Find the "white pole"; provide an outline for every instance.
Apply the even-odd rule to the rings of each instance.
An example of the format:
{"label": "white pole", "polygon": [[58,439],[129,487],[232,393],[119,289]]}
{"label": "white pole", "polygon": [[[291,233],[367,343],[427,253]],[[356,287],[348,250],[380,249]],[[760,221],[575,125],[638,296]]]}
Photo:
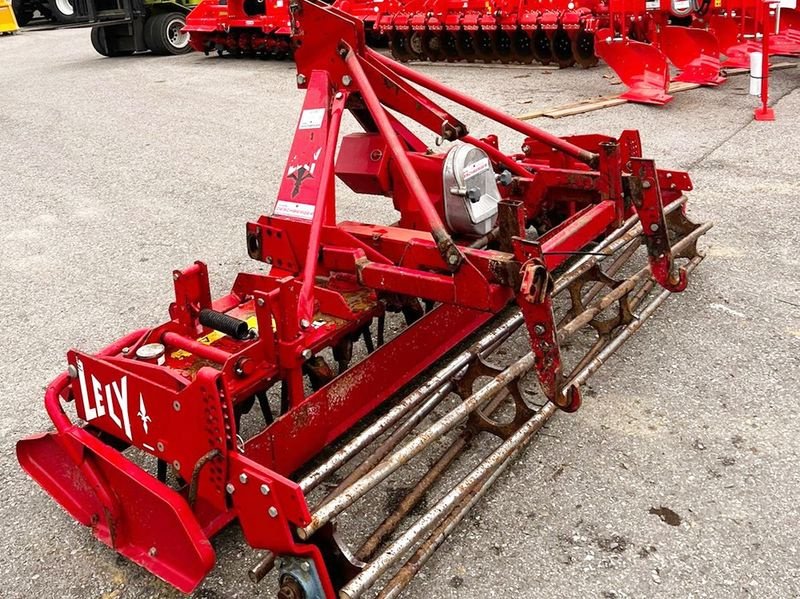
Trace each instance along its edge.
{"label": "white pole", "polygon": [[755,96],[759,96],[761,92],[762,64],[762,52],[758,51],[754,51],[749,54],[750,60],[749,94]]}

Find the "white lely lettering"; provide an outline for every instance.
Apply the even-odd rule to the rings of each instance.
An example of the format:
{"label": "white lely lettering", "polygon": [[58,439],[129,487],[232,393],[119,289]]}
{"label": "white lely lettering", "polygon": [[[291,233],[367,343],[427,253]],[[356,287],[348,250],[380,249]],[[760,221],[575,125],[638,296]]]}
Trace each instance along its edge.
{"label": "white lely lettering", "polygon": [[[119,380],[103,385],[94,375],[90,375],[90,384],[81,359],[76,359],[76,365],[83,404],[85,418],[87,422],[106,415],[122,430],[128,439],[133,440],[128,405],[128,396],[127,375],[122,376]],[[142,394],[139,398],[139,416],[143,422],[145,433],[148,433],[148,423],[152,420],[147,415]],[[88,389],[91,384],[91,393]]]}

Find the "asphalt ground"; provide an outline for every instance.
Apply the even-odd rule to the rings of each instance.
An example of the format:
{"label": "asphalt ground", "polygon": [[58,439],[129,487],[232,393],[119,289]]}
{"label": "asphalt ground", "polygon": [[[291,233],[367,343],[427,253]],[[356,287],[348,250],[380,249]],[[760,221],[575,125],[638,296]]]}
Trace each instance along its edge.
{"label": "asphalt ground", "polygon": [[[628,105],[537,124],[558,135],[640,129],[646,154],[665,167],[691,170],[695,185],[689,203],[692,219],[716,223],[701,244],[709,253],[684,294],[670,298],[653,319],[592,379],[584,407],[575,415],[558,415],[449,539],[408,590],[407,597],[800,597],[798,522],[800,430],[796,397],[800,378],[800,171],[799,160],[800,68],[774,73],[771,90],[777,121],[754,123],[746,77],[733,78],[722,87],[681,93],[665,108]],[[3,284],[0,389],[0,565],[2,598],[177,597],[178,593],[94,540],[89,531],[74,522],[19,469],[13,450],[18,438],[51,427],[42,405],[44,386],[64,368],[67,348],[97,349],[133,329],[163,322],[172,292],[170,272],[199,259],[209,263],[214,294],[222,294],[239,270],[254,270],[244,245],[244,223],[271,210],[302,102],[291,63],[209,58],[200,55],[104,59],[93,53],[86,30],[28,33],[0,39],[0,275]],[[512,114],[618,92],[607,69],[546,71],[540,69],[427,66],[419,69]],[[214,539],[219,563],[195,594],[197,598],[274,597],[274,579],[254,587],[244,575],[255,556],[234,527]],[[358,199],[343,190],[338,206],[342,218],[387,223],[394,217],[388,201]],[[494,133],[480,117],[470,122],[475,133]],[[507,131],[499,131],[504,148],[514,148]]]}

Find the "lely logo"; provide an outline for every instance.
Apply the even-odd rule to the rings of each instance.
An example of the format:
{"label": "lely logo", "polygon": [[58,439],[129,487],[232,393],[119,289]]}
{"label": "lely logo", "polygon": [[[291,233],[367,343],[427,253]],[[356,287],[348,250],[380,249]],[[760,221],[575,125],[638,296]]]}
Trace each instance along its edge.
{"label": "lely logo", "polygon": [[[126,374],[117,380],[104,384],[92,374],[87,375],[82,361],[76,357],[76,366],[82,398],[85,418],[87,423],[101,417],[108,416],[129,440],[133,440],[129,411],[128,378]],[[149,424],[152,420],[147,411],[143,396],[140,392],[138,400],[138,409],[137,416],[141,421],[146,435],[149,429]]]}

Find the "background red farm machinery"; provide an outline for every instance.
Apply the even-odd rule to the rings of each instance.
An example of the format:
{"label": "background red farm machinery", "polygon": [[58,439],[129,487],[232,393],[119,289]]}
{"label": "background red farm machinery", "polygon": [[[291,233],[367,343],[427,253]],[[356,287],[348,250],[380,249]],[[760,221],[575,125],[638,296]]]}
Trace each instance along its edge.
{"label": "background red farm machinery", "polygon": [[[612,67],[629,90],[621,96],[632,101],[662,105],[673,98],[669,95],[670,81],[678,81],[714,86],[724,83],[723,68],[750,68],[750,53],[761,51],[760,39],[766,30],[769,34],[769,55],[800,56],[800,32],[798,14],[795,10],[757,0],[712,0],[698,4],[685,2],[685,10],[676,10],[682,2],[673,2],[669,9],[650,10],[650,3],[639,0],[610,0],[611,27],[597,32],[596,53]],[[670,63],[680,70],[676,77],[671,76]]]}
{"label": "background red farm machinery", "polygon": [[[293,0],[291,15],[298,85],[307,92],[273,211],[246,225],[246,249],[267,271],[238,274],[230,292],[212,301],[206,266],[199,262],[172,273],[175,297],[164,324],[129,334],[96,354],[70,350],[67,370],[46,389],[45,406],[56,430],[19,441],[19,463],[50,495],[103,542],[184,592],[191,592],[215,565],[211,538],[237,520],[249,545],[266,553],[250,572],[255,581],[277,566],[282,597],[313,599],[356,598],[381,585],[381,597],[394,597],[553,413],[579,409],[582,386],[673,293],[682,291],[702,258],[696,242],[710,228],[687,219],[685,192],[692,188],[688,173],[661,169],[644,156],[637,131],[556,137],[442,85],[367,47],[361,21],[312,0]],[[395,476],[413,477],[408,495],[351,552],[334,532],[347,519],[366,520],[357,504]],[[398,216],[392,225],[341,221],[336,201],[344,186],[367,202],[391,201]],[[425,95],[433,93],[516,133],[515,151],[503,151],[497,135],[474,136],[465,122]],[[413,470],[414,460],[432,454],[434,467]],[[362,131],[341,136],[344,118]],[[420,387],[408,388],[423,372],[429,375]],[[432,150],[421,136],[442,144]]]}
{"label": "background red farm machinery", "polygon": [[214,51],[221,55],[226,52],[235,56],[256,56],[282,58],[290,57],[292,53],[290,22],[288,8],[288,0],[204,0],[188,14],[184,31],[190,32],[190,45],[197,51],[208,53]]}
{"label": "background red farm machinery", "polygon": [[[714,86],[723,83],[722,66],[731,67],[749,67],[749,53],[760,49],[757,39],[767,27],[772,33],[770,53],[800,56],[800,15],[788,7],[765,16],[763,0],[556,0],[509,0],[504,2],[431,0],[338,0],[336,7],[364,22],[368,42],[375,46],[388,42],[394,57],[403,62],[415,60],[554,64],[564,68],[572,66],[593,67],[601,57],[629,89],[622,97],[635,102],[663,104],[672,99],[668,92],[671,80]],[[207,52],[284,57],[292,55],[287,0],[204,0],[186,19],[194,49]],[[672,78],[670,64],[679,72]]]}

